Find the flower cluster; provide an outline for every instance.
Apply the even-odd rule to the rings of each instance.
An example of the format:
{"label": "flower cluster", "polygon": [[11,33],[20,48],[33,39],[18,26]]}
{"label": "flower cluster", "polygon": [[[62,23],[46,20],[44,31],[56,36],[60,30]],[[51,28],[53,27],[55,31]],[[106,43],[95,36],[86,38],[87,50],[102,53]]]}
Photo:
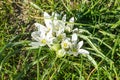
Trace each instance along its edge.
{"label": "flower cluster", "polygon": [[54,13],[53,12],[51,17],[48,13],[44,12],[44,17],[45,25],[47,26],[40,25],[42,24],[37,23],[33,24],[37,27],[38,30],[34,32],[33,31],[31,35],[32,37],[35,41],[36,42],[31,42],[30,44],[33,48],[37,48],[41,46],[48,46],[50,49],[55,51],[57,56],[58,57],[62,57],[66,54],[68,54],[76,56],[79,54],[89,54],[89,52],[87,50],[83,49],[80,48],[83,46],[83,41],[79,41],[78,38],[78,33],[77,35],[78,29],[78,28],[73,29],[74,23],[73,25],[74,21],[74,20],[73,16],[69,21],[69,23],[66,23],[66,16],[65,14],[62,18],[62,20],[59,20],[57,19],[59,15],[60,14]]}

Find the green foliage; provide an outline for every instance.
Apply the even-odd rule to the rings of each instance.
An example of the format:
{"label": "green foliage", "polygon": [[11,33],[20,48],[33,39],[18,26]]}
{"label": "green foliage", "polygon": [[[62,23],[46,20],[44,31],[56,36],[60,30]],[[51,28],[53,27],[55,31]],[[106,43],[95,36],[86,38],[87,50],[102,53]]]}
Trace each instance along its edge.
{"label": "green foliage", "polygon": [[[119,80],[120,78],[120,59],[119,61],[120,55],[120,20],[120,1],[118,0],[28,0],[18,1],[4,0],[0,2],[0,56],[0,79],[3,80],[95,80]],[[43,47],[38,48],[40,49],[36,49],[30,50],[26,49],[29,45],[29,41],[32,41],[31,36],[31,32],[35,30],[35,28],[33,24],[34,22],[38,22],[43,23],[43,14],[41,14],[45,11],[51,14],[52,12],[56,12],[62,15],[66,14],[67,16],[67,20],[69,20],[73,15],[75,18],[75,26],[73,27],[78,27],[81,31],[84,34],[79,34],[80,40],[84,40],[85,43],[84,48],[85,48],[90,52],[89,56],[84,55],[80,55],[76,57],[66,55],[65,57],[61,58],[56,58],[55,52],[47,49],[49,48]]]}

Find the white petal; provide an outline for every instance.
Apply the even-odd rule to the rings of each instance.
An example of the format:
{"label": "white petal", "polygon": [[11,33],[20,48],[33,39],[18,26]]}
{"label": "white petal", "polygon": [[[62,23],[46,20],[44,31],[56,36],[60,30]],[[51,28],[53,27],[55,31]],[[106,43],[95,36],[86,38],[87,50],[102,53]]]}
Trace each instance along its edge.
{"label": "white petal", "polygon": [[44,12],[44,17],[47,18],[51,18],[51,16],[46,12]]}
{"label": "white petal", "polygon": [[78,56],[78,53],[76,52],[71,53],[75,56]]}
{"label": "white petal", "polygon": [[62,17],[62,21],[66,22],[66,14]]}
{"label": "white petal", "polygon": [[39,32],[35,31],[37,32],[32,32],[31,35],[34,40],[39,41],[40,39]]}
{"label": "white petal", "polygon": [[67,38],[63,41],[70,42],[70,38]]}
{"label": "white petal", "polygon": [[77,42],[78,37],[76,33],[73,33],[72,36],[72,42]]}
{"label": "white petal", "polygon": [[74,23],[74,17],[72,17],[69,21],[69,22]]}
{"label": "white petal", "polygon": [[71,22],[66,25],[71,28],[71,31],[74,25],[73,22],[74,24],[74,17],[73,17],[68,21]]}
{"label": "white petal", "polygon": [[45,23],[48,28],[52,28],[53,24],[52,26],[52,20],[50,15],[46,12],[44,12],[44,19]]}
{"label": "white petal", "polygon": [[60,29],[64,29],[66,26],[65,27],[65,22],[61,21],[58,21],[57,26],[59,26]]}
{"label": "white petal", "polygon": [[64,31],[71,32],[71,28],[68,26],[66,26],[65,29],[66,30]]}
{"label": "white petal", "polygon": [[76,28],[71,31],[74,33],[78,33],[80,31],[78,30],[80,29]]}
{"label": "white petal", "polygon": [[80,49],[83,45],[83,41],[81,41],[78,43],[78,47],[76,48]]}
{"label": "white petal", "polygon": [[63,34],[64,30],[65,29],[58,29],[60,30],[56,31],[56,35],[60,35]]}
{"label": "white petal", "polygon": [[55,12],[52,12],[52,16],[56,15],[55,14]]}
{"label": "white petal", "polygon": [[59,21],[55,19],[53,21],[53,28],[56,27],[58,27]]}
{"label": "white petal", "polygon": [[65,26],[66,20],[66,14],[62,17],[62,21],[61,21],[63,25],[64,26]]}
{"label": "white petal", "polygon": [[52,14],[53,20],[52,18],[53,22],[52,24],[54,28],[55,27],[58,26],[59,20],[56,19],[59,17],[59,14],[54,12],[52,12]]}
{"label": "white petal", "polygon": [[40,43],[38,42],[31,42],[29,45],[35,48],[38,48],[40,45]]}
{"label": "white petal", "polygon": [[89,54],[89,52],[87,50],[83,49],[79,49],[78,52],[80,54]]}
{"label": "white petal", "polygon": [[50,30],[46,35],[47,38],[49,38],[53,37],[52,32],[52,30]]}
{"label": "white petal", "polygon": [[33,24],[38,28],[38,31],[42,31],[40,32],[45,31],[46,31],[47,28],[44,26],[38,23]]}
{"label": "white petal", "polygon": [[46,33],[44,31],[39,34],[40,36],[40,38],[45,38],[46,37]]}
{"label": "white petal", "polygon": [[58,13],[52,12],[53,19],[57,20],[57,19],[59,15]]}
{"label": "white petal", "polygon": [[55,39],[55,36],[54,38],[51,32],[49,32],[46,36],[47,44],[52,44],[54,39]]}
{"label": "white petal", "polygon": [[45,46],[47,44],[40,43],[40,46]]}
{"label": "white petal", "polygon": [[53,18],[53,27],[58,25],[58,21],[57,19],[59,15],[59,14],[53,12],[52,14]]}

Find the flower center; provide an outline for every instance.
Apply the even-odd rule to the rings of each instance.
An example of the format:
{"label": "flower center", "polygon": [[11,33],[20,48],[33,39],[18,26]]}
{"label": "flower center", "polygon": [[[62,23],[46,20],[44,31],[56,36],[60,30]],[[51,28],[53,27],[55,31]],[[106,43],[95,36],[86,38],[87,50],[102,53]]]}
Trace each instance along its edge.
{"label": "flower center", "polygon": [[63,39],[63,35],[61,34],[59,35],[58,36],[58,40],[62,40]]}
{"label": "flower center", "polygon": [[59,30],[59,26],[55,26],[54,30],[55,29],[57,32]]}
{"label": "flower center", "polygon": [[68,43],[63,43],[63,48],[68,48],[68,46],[69,48]]}
{"label": "flower center", "polygon": [[46,39],[42,39],[41,42],[42,44],[46,44],[47,43]]}
{"label": "flower center", "polygon": [[75,52],[76,54],[77,50],[78,49],[73,48],[72,50],[73,54]]}
{"label": "flower center", "polygon": [[52,29],[49,27],[48,30],[48,32]]}

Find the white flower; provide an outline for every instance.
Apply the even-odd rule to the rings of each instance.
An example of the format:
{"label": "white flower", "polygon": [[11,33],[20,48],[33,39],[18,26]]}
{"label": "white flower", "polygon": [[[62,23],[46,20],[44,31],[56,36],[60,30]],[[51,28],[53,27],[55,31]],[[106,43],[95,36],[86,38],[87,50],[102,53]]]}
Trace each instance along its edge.
{"label": "white flower", "polygon": [[79,54],[89,54],[89,52],[87,50],[83,49],[80,48],[83,46],[83,41],[80,41],[77,45],[76,43],[77,46],[76,47],[74,46],[72,47],[72,51],[71,51],[74,56],[77,56]]}
{"label": "white flower", "polygon": [[54,24],[53,31],[54,33],[55,31],[56,36],[58,36],[62,34],[64,34],[65,27],[64,22],[60,21],[57,21],[58,24],[55,26]]}
{"label": "white flower", "polygon": [[29,44],[33,47],[37,47],[36,48],[40,46],[45,46],[46,45],[50,46],[53,42],[54,37],[52,37],[52,33],[50,32],[46,34],[43,32],[44,33],[37,31],[36,31],[31,34],[32,38],[37,42],[32,42]]}
{"label": "white flower", "polygon": [[45,25],[47,26],[40,25],[42,24],[37,23],[33,24],[39,29],[37,30],[43,33],[47,33],[51,31],[52,31],[53,27],[53,23],[52,22],[51,17],[48,13],[44,12],[44,17]]}
{"label": "white flower", "polygon": [[56,35],[54,36],[58,36],[62,34],[64,35],[65,22],[58,20],[57,21],[57,17],[60,16],[56,13],[52,13],[52,15],[51,17],[48,13],[44,12],[44,19],[46,26],[48,30],[47,31],[53,30],[52,31],[52,33]]}
{"label": "white flower", "polygon": [[61,47],[64,49],[69,49],[71,47],[71,43],[69,38],[67,38],[61,42]]}
{"label": "white flower", "polygon": [[72,42],[75,43],[77,42],[78,38],[77,34],[75,33],[73,33],[72,36]]}
{"label": "white flower", "polygon": [[[69,20],[69,24],[68,22],[66,26],[66,16],[65,14],[62,18],[62,20],[58,20],[57,17],[61,15],[58,14],[53,12],[51,17],[48,13],[44,12],[44,18],[45,24],[47,29],[46,29],[42,28],[41,31],[43,29],[44,31],[48,31],[52,30],[52,33],[55,34],[56,37],[60,36],[62,33],[63,37],[65,35],[64,31],[67,30],[65,31],[71,32],[73,28],[74,24],[73,25],[74,21],[74,17],[73,17]],[[42,27],[43,27],[43,26],[42,25]]]}
{"label": "white flower", "polygon": [[83,46],[83,41],[80,41],[78,44],[78,48],[77,46],[78,50],[78,53],[81,54],[89,54],[89,52],[87,50],[83,49],[80,48]]}
{"label": "white flower", "polygon": [[[71,54],[75,56],[77,56],[79,54],[89,54],[89,52],[87,50],[83,49],[80,48],[83,46],[83,41],[78,42],[78,36],[77,34],[79,30],[78,29],[78,28],[73,29],[74,23],[73,25],[74,21],[74,17],[70,18],[69,22],[67,24],[66,21],[66,16],[65,14],[62,18],[62,20],[58,20],[58,18],[59,14],[55,13],[54,14],[53,12],[51,17],[48,13],[44,12],[44,18],[45,26],[41,24],[37,23],[35,23],[36,28],[37,26],[38,31],[32,32],[32,34],[31,35],[34,40],[35,41],[30,43],[30,44],[33,48],[37,48],[41,46],[46,46],[46,45],[52,50],[56,52],[57,57],[62,57],[67,53]],[[72,35],[68,35],[66,35],[68,34],[64,32],[66,31],[70,33],[72,33]],[[69,36],[70,36],[72,37],[70,38]]]}

